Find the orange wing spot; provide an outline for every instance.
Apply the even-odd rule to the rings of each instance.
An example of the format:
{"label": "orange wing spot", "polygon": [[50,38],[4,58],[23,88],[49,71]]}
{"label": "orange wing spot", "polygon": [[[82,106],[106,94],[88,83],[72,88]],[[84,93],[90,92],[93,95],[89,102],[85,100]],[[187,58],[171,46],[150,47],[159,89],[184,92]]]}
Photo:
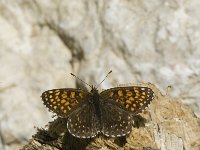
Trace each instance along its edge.
{"label": "orange wing spot", "polygon": [[66,106],[70,104],[71,103],[67,102],[63,105],[67,105]]}
{"label": "orange wing spot", "polygon": [[50,99],[50,102],[53,102],[54,100],[55,99]]}
{"label": "orange wing spot", "polygon": [[51,95],[49,95],[49,98],[53,98],[53,96]]}
{"label": "orange wing spot", "polygon": [[79,93],[79,95],[82,99],[83,97],[83,93]]}
{"label": "orange wing spot", "polygon": [[144,99],[145,99],[145,96],[142,95],[141,98]]}
{"label": "orange wing spot", "polygon": [[66,109],[62,112],[66,113],[68,111]]}
{"label": "orange wing spot", "polygon": [[64,106],[61,106],[61,110],[65,109],[64,108]]}
{"label": "orange wing spot", "polygon": [[126,93],[127,96],[132,96],[132,92],[128,91]]}
{"label": "orange wing spot", "polygon": [[138,89],[134,89],[135,94],[136,93],[139,93],[139,90]]}
{"label": "orange wing spot", "polygon": [[65,94],[66,93],[62,94],[62,98],[67,98],[67,93]]}
{"label": "orange wing spot", "polygon": [[54,101],[53,104],[56,104],[56,101]]}
{"label": "orange wing spot", "polygon": [[116,102],[119,102],[119,99],[116,99]]}
{"label": "orange wing spot", "polygon": [[114,93],[112,91],[109,95],[109,97],[113,97]]}
{"label": "orange wing spot", "polygon": [[67,106],[68,110],[71,110],[71,107],[68,106],[68,108]]}
{"label": "orange wing spot", "polygon": [[58,96],[55,98],[59,103],[60,100]]}
{"label": "orange wing spot", "polygon": [[55,93],[56,96],[60,95],[60,92],[59,91]]}
{"label": "orange wing spot", "polygon": [[131,111],[134,111],[135,110],[132,106],[131,109]]}
{"label": "orange wing spot", "polygon": [[63,99],[62,98],[61,103],[65,103],[66,101],[67,100]]}
{"label": "orange wing spot", "polygon": [[140,103],[140,106],[143,106],[143,103]]}
{"label": "orange wing spot", "polygon": [[146,93],[144,92],[142,92],[142,95],[146,95]]}
{"label": "orange wing spot", "polygon": [[126,100],[127,105],[128,104],[132,104],[133,103],[129,100]]}
{"label": "orange wing spot", "polygon": [[118,96],[121,96],[119,97],[123,96],[122,90],[119,90],[118,92]]}
{"label": "orange wing spot", "polygon": [[130,101],[134,101],[134,98],[132,97],[129,98]]}
{"label": "orange wing spot", "polygon": [[56,92],[56,93],[61,91],[58,89],[54,91]]}
{"label": "orange wing spot", "polygon": [[52,107],[56,110],[57,108],[57,106]]}
{"label": "orange wing spot", "polygon": [[136,104],[133,104],[133,107],[136,107]]}
{"label": "orange wing spot", "polygon": [[135,95],[139,97],[141,95],[139,93],[135,93],[137,94]]}
{"label": "orange wing spot", "polygon": [[137,99],[140,97],[138,96],[133,97],[136,99]]}
{"label": "orange wing spot", "polygon": [[71,92],[70,94],[70,98],[75,98],[75,92]]}
{"label": "orange wing spot", "polygon": [[126,108],[129,108],[130,105],[128,104],[127,103]]}
{"label": "orange wing spot", "polygon": [[142,101],[145,99],[141,98],[138,100]]}

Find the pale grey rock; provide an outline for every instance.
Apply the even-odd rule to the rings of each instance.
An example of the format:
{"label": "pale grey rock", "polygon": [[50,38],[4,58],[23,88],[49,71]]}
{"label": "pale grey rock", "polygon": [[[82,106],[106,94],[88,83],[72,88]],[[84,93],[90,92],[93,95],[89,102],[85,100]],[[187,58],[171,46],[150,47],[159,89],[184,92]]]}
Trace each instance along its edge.
{"label": "pale grey rock", "polygon": [[154,131],[155,140],[158,147],[162,150],[172,150],[172,149],[176,150],[174,149],[179,150],[184,150],[184,144],[181,138],[180,138],[173,134],[170,134],[167,132],[161,127],[159,127],[159,130],[157,126],[155,126],[155,130],[160,131],[158,132]]}
{"label": "pale grey rock", "polygon": [[179,1],[171,0],[163,1],[157,0],[143,1],[139,0],[131,1],[126,0],[100,1],[87,0],[79,1],[54,1],[42,0],[28,1],[0,0],[0,64],[1,68],[0,75],[0,119],[1,135],[5,149],[9,149],[8,144],[27,139],[35,132],[34,126],[39,127],[44,127],[44,124],[51,120],[51,115],[43,105],[39,97],[42,92],[48,89],[66,87],[75,87],[74,78],[68,74],[73,72],[90,84],[97,85],[105,76],[108,71],[112,69],[113,72],[106,81],[102,83],[101,88],[105,89],[120,84],[144,82],[151,82],[155,84],[165,91],[168,85],[172,85],[171,94],[182,99],[184,103],[191,106],[195,113],[200,116],[200,81],[200,16],[199,12],[200,4],[200,0],[193,0],[189,1],[183,0]]}

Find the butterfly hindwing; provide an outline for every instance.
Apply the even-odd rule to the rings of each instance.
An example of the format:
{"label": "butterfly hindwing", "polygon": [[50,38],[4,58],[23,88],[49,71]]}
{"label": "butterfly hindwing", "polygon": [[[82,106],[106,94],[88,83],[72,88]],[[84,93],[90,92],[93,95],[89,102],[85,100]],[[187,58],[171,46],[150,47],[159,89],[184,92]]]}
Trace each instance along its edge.
{"label": "butterfly hindwing", "polygon": [[132,117],[129,113],[124,110],[119,108],[120,107],[115,106],[110,103],[105,102],[102,106],[102,110],[101,123],[102,127],[101,132],[105,135],[109,137],[118,137],[127,135],[132,129],[133,121]]}
{"label": "butterfly hindwing", "polygon": [[96,136],[100,130],[99,128],[100,124],[98,119],[97,118],[94,107],[93,106],[88,104],[85,104],[70,114],[68,118],[67,125],[68,131],[74,136],[80,138],[91,138]]}

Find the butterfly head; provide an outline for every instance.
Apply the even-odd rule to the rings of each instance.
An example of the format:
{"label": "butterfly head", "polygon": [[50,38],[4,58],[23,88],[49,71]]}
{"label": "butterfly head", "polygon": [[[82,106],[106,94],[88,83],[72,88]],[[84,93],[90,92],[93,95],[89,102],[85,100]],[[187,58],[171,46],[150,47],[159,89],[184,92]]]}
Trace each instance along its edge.
{"label": "butterfly head", "polygon": [[92,85],[91,88],[91,93],[95,94],[93,95],[98,94],[98,92],[97,87],[96,87]]}

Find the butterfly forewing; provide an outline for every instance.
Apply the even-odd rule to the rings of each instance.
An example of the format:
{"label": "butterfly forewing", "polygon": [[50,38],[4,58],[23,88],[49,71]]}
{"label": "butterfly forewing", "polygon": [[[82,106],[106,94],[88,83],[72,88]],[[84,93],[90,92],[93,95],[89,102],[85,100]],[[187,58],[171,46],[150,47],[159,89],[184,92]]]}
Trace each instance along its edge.
{"label": "butterfly forewing", "polygon": [[133,121],[132,117],[129,113],[118,107],[109,103],[105,102],[102,107],[102,111],[101,122],[102,128],[101,132],[105,135],[109,137],[118,137],[127,135],[131,131],[133,123]]}
{"label": "butterfly forewing", "polygon": [[154,92],[150,88],[146,87],[130,86],[131,87],[122,87],[112,88],[104,91],[100,93],[101,98],[108,101],[114,105],[119,107],[127,111],[132,112],[132,114],[136,114],[140,112],[145,109],[148,105],[153,100],[154,96]]}
{"label": "butterfly forewing", "polygon": [[85,104],[70,114],[68,119],[67,126],[68,129],[71,134],[76,137],[81,138],[91,138],[96,136],[100,131],[99,126],[100,124],[98,120],[95,112],[94,107],[91,106],[93,105]]}
{"label": "butterfly forewing", "polygon": [[45,106],[51,111],[62,117],[66,117],[67,116],[80,105],[82,105],[86,100],[87,102],[87,97],[89,97],[89,93],[85,91],[77,89],[71,89],[67,88],[69,89],[54,89],[43,92],[41,96]]}

